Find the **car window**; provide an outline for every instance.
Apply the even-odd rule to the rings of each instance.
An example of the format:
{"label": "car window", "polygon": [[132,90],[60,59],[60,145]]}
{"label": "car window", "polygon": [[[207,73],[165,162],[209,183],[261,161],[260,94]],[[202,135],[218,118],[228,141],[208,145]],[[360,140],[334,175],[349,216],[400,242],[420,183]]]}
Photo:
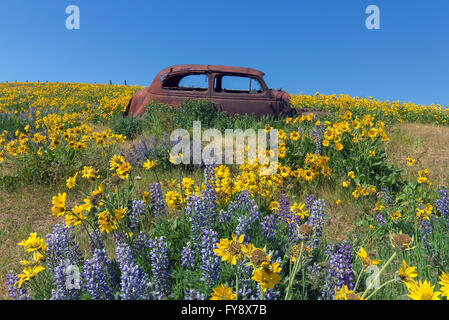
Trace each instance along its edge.
{"label": "car window", "polygon": [[166,79],[163,83],[163,88],[166,89],[172,90],[195,91],[206,91],[208,88],[208,76],[205,74],[191,74],[187,75],[174,75]]}
{"label": "car window", "polygon": [[263,89],[260,83],[257,79],[249,77],[239,76],[232,76],[224,75],[215,77],[215,81],[214,86],[216,92],[233,93],[251,94],[255,94],[262,93]]}

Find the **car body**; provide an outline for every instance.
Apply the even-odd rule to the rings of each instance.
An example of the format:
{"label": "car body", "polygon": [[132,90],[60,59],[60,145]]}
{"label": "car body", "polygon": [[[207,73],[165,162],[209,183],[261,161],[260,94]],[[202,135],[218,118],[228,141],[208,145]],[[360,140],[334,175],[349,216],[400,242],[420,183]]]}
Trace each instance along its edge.
{"label": "car body", "polygon": [[256,116],[269,115],[276,117],[282,114],[295,114],[295,109],[290,108],[290,95],[284,91],[269,89],[263,78],[263,72],[250,68],[213,65],[197,65],[187,64],[168,67],[158,73],[150,86],[137,92],[129,102],[124,115],[141,116],[150,102],[155,102],[178,106],[186,99],[208,99],[220,110],[225,112],[229,115],[242,114],[252,114]]}

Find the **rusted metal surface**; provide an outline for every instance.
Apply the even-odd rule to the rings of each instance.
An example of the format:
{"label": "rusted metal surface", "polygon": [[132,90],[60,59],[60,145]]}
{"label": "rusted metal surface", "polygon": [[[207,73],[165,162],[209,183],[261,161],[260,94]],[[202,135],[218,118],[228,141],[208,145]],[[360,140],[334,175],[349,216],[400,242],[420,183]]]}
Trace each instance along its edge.
{"label": "rusted metal surface", "polygon": [[[147,105],[152,101],[166,104],[174,106],[179,106],[184,99],[208,99],[219,109],[231,115],[238,114],[253,114],[257,117],[264,115],[271,115],[276,117],[281,114],[293,114],[297,111],[291,108],[289,94],[281,90],[276,90],[268,88],[263,78],[264,73],[258,70],[243,67],[239,67],[212,65],[177,65],[165,68],[157,74],[152,83],[148,88],[138,91],[131,99],[126,110],[125,115],[139,116],[143,114]],[[236,90],[230,90],[222,88],[222,79],[227,76],[230,77],[248,78],[250,88],[248,91]],[[190,75],[204,75],[207,79],[207,88],[200,88],[180,87],[179,83],[181,79]],[[251,90],[251,81],[259,85],[257,90]]]}

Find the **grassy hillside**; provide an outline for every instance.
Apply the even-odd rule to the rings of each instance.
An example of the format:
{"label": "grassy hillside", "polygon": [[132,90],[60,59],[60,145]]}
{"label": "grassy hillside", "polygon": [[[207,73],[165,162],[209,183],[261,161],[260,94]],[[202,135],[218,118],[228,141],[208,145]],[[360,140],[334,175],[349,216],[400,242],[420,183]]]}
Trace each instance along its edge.
{"label": "grassy hillside", "polygon": [[[13,83],[0,86],[0,297],[7,298],[12,279],[7,286],[7,273],[22,274],[24,294],[36,299],[69,296],[73,298],[130,298],[129,293],[117,283],[124,265],[137,265],[142,279],[150,280],[155,285],[149,291],[158,298],[184,299],[186,290],[193,290],[208,300],[221,283],[228,288],[223,294],[229,299],[239,290],[238,298],[313,299],[355,298],[394,299],[425,298],[430,292],[420,281],[431,281],[433,297],[443,297],[448,289],[443,276],[449,269],[448,245],[449,181],[449,111],[439,106],[418,106],[410,103],[390,102],[344,96],[292,95],[294,107],[330,111],[329,115],[318,118],[313,115],[282,119],[254,119],[248,116],[229,118],[210,110],[205,102],[187,102],[178,110],[153,103],[141,119],[121,119],[120,116],[137,87],[81,84],[62,84]],[[278,129],[280,170],[274,175],[262,177],[257,174],[263,163],[249,161],[243,165],[223,165],[207,168],[190,165],[175,165],[170,162],[168,134],[180,127],[191,130],[191,121],[200,119],[206,127],[224,129]],[[98,259],[98,249],[104,246],[111,269],[96,270],[105,276],[107,290],[93,289],[87,284],[97,281],[87,274],[83,276],[82,289],[69,292],[58,287],[58,268],[68,259],[82,271],[89,270],[91,258]],[[45,237],[59,222],[69,227],[61,233],[74,236],[77,242],[59,251],[54,248],[64,244]],[[367,288],[367,279],[372,272],[381,269],[379,290]],[[406,278],[401,270],[404,263],[417,269],[417,277]],[[35,231],[38,238],[17,245]],[[136,298],[148,298],[148,290],[141,290]],[[345,261],[344,266],[334,265],[339,256]],[[116,254],[131,251],[129,260]],[[188,242],[191,246],[191,262],[187,257]],[[254,251],[264,258],[256,263]],[[245,234],[241,242],[231,237]],[[261,281],[261,276],[269,277],[269,282]],[[395,275],[404,281],[392,281]],[[132,283],[138,289],[143,283]],[[72,254],[79,249],[81,256]],[[24,275],[34,270],[29,278]]]}

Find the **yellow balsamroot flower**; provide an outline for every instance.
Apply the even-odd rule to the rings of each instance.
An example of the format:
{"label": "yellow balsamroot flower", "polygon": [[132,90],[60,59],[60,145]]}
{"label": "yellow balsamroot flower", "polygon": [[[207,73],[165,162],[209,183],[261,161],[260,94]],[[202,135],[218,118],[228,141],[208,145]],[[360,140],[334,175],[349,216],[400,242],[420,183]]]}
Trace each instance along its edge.
{"label": "yellow balsamroot flower", "polygon": [[429,218],[432,213],[433,209],[433,207],[432,205],[428,203],[422,209],[418,208],[417,207],[417,211],[416,215],[418,219],[419,218],[423,220],[430,220]]}
{"label": "yellow balsamroot flower", "polygon": [[305,208],[305,204],[303,203],[299,203],[294,202],[291,206],[290,209],[291,214],[292,212],[293,217],[292,221],[288,221],[291,222],[297,221],[293,218],[297,215],[300,219],[304,219],[309,216],[308,212],[309,212],[308,210],[304,210]]}
{"label": "yellow balsamroot flower", "polygon": [[[193,192],[193,190],[195,182],[192,178],[184,177],[181,182],[181,184],[185,197],[189,197]],[[220,188],[216,188],[216,192],[218,193],[220,192]]]}
{"label": "yellow balsamroot flower", "polygon": [[[102,205],[102,201],[104,198],[104,191],[105,189],[103,184],[100,184],[95,190],[91,192],[91,198],[89,198],[89,201],[91,205]],[[90,208],[89,210],[86,211],[90,211]],[[85,203],[87,202],[85,201],[84,201]]]}
{"label": "yellow balsamroot flower", "polygon": [[408,267],[406,261],[404,260],[403,259],[401,268],[398,271],[398,276],[403,283],[408,287],[413,284],[415,284],[415,281],[412,279],[418,276],[417,272],[416,267]]}
{"label": "yellow balsamroot flower", "polygon": [[58,193],[58,196],[53,196],[52,202],[53,206],[51,209],[52,213],[55,218],[60,216],[64,215],[64,214],[66,210],[65,204],[66,198],[66,193],[60,194],[62,193]]}
{"label": "yellow balsamroot flower", "polygon": [[91,198],[90,197],[86,197],[83,201],[84,202],[81,206],[83,209],[89,212],[91,210],[92,206]]}
{"label": "yellow balsamroot flower", "polygon": [[127,208],[117,208],[119,209],[115,209],[112,211],[117,222],[120,222],[124,217],[127,211]]}
{"label": "yellow balsamroot flower", "polygon": [[390,214],[390,216],[391,220],[396,221],[400,219],[401,217],[402,219],[402,215],[400,211],[398,210],[394,211],[396,212]]}
{"label": "yellow balsamroot flower", "polygon": [[127,180],[129,176],[129,171],[131,170],[131,166],[132,167],[130,163],[125,161],[126,162],[122,162],[118,168],[116,170],[116,174],[123,180]]}
{"label": "yellow balsamroot flower", "polygon": [[335,203],[337,204],[335,205],[339,205],[343,202],[339,199],[337,199]]}
{"label": "yellow balsamroot flower", "polygon": [[349,186],[349,182],[347,181],[343,181],[342,183],[342,187],[347,188]]}
{"label": "yellow balsamroot flower", "polygon": [[349,171],[351,172],[348,172],[347,176],[352,179],[355,179],[355,173],[353,171]]}
{"label": "yellow balsamroot flower", "polygon": [[76,178],[77,180],[78,171],[73,177],[69,177],[66,182],[66,186],[70,189],[73,189],[71,188],[75,187],[76,183]]}
{"label": "yellow balsamroot flower", "polygon": [[40,251],[45,252],[46,248],[46,245],[44,239],[37,236],[37,233],[31,233],[28,238],[21,241],[18,245],[23,246],[28,251],[26,252],[31,252]]}
{"label": "yellow balsamroot flower", "polygon": [[376,155],[376,154],[375,150],[370,150],[369,153],[369,157],[372,157]]}
{"label": "yellow balsamroot flower", "polygon": [[440,282],[438,283],[442,286],[440,288],[441,294],[442,296],[449,297],[449,274],[443,271],[440,277],[439,276]]}
{"label": "yellow balsamroot flower", "polygon": [[339,290],[337,290],[337,286],[336,285],[334,289],[335,295],[335,300],[365,300],[362,298],[357,294],[353,291],[351,289],[350,291],[347,285],[345,285]]}
{"label": "yellow balsamroot flower", "polygon": [[433,287],[426,279],[423,283],[420,279],[418,283],[412,283],[408,286],[409,292],[408,298],[409,297],[413,300],[440,300],[439,296],[440,296],[441,293],[437,291],[435,293],[434,290],[435,284]]}
{"label": "yellow balsamroot flower", "polygon": [[82,223],[82,221],[86,220],[87,218],[83,213],[84,207],[80,206],[75,206],[72,210],[67,212],[65,219],[66,226],[68,227],[71,225],[76,226]]}
{"label": "yellow balsamroot flower", "polygon": [[179,164],[179,160],[183,158],[183,154],[179,152],[177,156],[173,156],[170,152],[171,151],[168,151],[169,155],[169,162],[176,165],[177,164]]}
{"label": "yellow balsamroot flower", "polygon": [[241,250],[243,254],[249,261],[249,265],[250,265],[255,269],[261,267],[262,263],[267,262],[269,262],[271,259],[270,255],[266,253],[264,249],[254,247],[250,242],[248,245],[242,245],[242,249]]}
{"label": "yellow balsamroot flower", "polygon": [[274,201],[269,204],[269,209],[274,212],[278,212],[279,210],[279,203],[278,201]]}
{"label": "yellow balsamroot flower", "polygon": [[308,170],[304,170],[303,173],[302,177],[304,180],[309,182],[313,180],[314,176],[313,172],[309,169]]}
{"label": "yellow balsamroot flower", "polygon": [[143,166],[146,170],[149,170],[153,168],[157,163],[157,161],[151,160],[151,161],[148,159],[147,159]]}
{"label": "yellow balsamroot flower", "polygon": [[338,142],[339,143],[336,143],[334,148],[336,149],[334,150],[341,151],[343,149],[343,145],[342,144]]}
{"label": "yellow balsamroot flower", "polygon": [[110,161],[110,170],[113,171],[117,169],[120,165],[122,163],[125,161],[124,157],[120,155],[113,155]]}
{"label": "yellow balsamroot flower", "polygon": [[114,230],[118,228],[118,224],[114,217],[111,216],[108,210],[107,210],[100,212],[98,215],[98,219],[99,229],[102,233],[104,232],[109,233]]}
{"label": "yellow balsamroot flower", "polygon": [[179,208],[182,202],[182,197],[180,193],[176,191],[168,191],[165,196],[165,201],[169,207],[175,210]]}
{"label": "yellow balsamroot flower", "polygon": [[151,196],[149,192],[148,191],[144,191],[142,195],[142,198],[145,203],[149,203],[151,200]]}
{"label": "yellow balsamroot flower", "polygon": [[363,247],[360,250],[360,252],[356,252],[356,253],[360,258],[364,266],[364,268],[365,272],[367,268],[372,265],[376,265],[380,263],[381,261],[381,260],[369,258],[366,252]]}
{"label": "yellow balsamroot flower", "polygon": [[423,170],[419,170],[418,174],[419,176],[417,180],[419,184],[425,184],[432,185],[432,184],[428,178],[429,173],[427,169]]}
{"label": "yellow balsamroot flower", "polygon": [[95,179],[95,172],[93,168],[89,166],[84,166],[82,172],[82,178],[94,180],[92,179]]}
{"label": "yellow balsamroot flower", "polygon": [[235,234],[232,234],[232,240],[226,239],[227,238],[220,239],[220,242],[216,244],[217,248],[213,250],[217,255],[223,259],[220,261],[225,261],[232,264],[236,266],[237,260],[241,259],[242,255],[242,243],[244,239],[244,234],[240,235],[238,239],[237,239]]}
{"label": "yellow balsamroot flower", "polygon": [[406,158],[406,159],[408,166],[411,166],[409,167],[413,166],[416,160],[409,156],[409,157]]}
{"label": "yellow balsamroot flower", "polygon": [[252,280],[258,282],[264,292],[268,289],[272,289],[281,279],[279,272],[282,270],[278,261],[273,263],[269,262],[263,262],[260,268],[254,270]]}
{"label": "yellow balsamroot flower", "polygon": [[23,272],[19,274],[18,275],[19,280],[16,282],[14,284],[15,287],[21,288],[21,287],[24,282],[29,280],[45,269],[43,266],[35,266],[31,267],[28,267],[24,268]]}
{"label": "yellow balsamroot flower", "polygon": [[300,134],[296,131],[294,131],[290,133],[290,139],[293,141],[298,141],[300,138]]}
{"label": "yellow balsamroot flower", "polygon": [[278,139],[281,140],[286,140],[288,136],[287,135],[282,129],[279,129],[278,132]]}
{"label": "yellow balsamroot flower", "polygon": [[380,211],[384,209],[385,207],[381,204],[378,202],[376,202],[375,208],[372,210],[376,211]]}
{"label": "yellow balsamroot flower", "polygon": [[235,300],[236,298],[236,294],[232,293],[232,292],[231,288],[227,287],[222,284],[219,285],[219,286],[213,289],[210,300]]}

